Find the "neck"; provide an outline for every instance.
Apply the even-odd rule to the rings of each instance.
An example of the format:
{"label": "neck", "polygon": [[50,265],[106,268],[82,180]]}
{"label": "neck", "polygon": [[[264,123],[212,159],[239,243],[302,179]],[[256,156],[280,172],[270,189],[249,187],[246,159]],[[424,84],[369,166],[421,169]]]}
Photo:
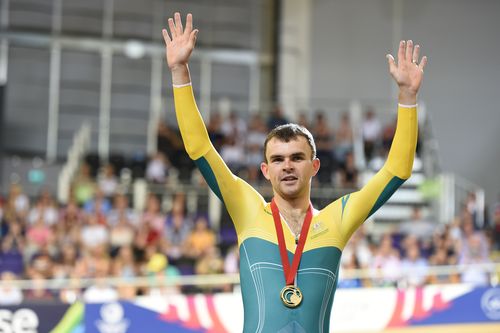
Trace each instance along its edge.
{"label": "neck", "polygon": [[274,199],[281,213],[288,212],[298,214],[296,213],[301,213],[305,214],[309,208],[310,200],[309,196],[304,196],[291,199],[286,199],[281,196],[277,193],[274,193]]}

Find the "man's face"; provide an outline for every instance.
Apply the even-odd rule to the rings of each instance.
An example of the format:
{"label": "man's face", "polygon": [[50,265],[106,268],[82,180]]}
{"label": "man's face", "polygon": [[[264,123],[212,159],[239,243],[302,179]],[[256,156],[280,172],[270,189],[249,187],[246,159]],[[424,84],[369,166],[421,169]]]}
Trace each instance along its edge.
{"label": "man's face", "polygon": [[309,189],[311,177],[315,175],[319,169],[320,163],[318,158],[312,159],[312,151],[306,139],[300,135],[288,142],[285,142],[273,137],[267,144],[266,155],[267,162],[261,163],[261,170],[266,179],[270,181],[275,192],[284,198],[293,199],[307,193]]}

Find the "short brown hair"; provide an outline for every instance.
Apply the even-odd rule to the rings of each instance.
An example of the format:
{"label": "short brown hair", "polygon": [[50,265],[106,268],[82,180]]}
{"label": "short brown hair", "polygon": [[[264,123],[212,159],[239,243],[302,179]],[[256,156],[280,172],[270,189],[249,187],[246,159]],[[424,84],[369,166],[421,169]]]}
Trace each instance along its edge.
{"label": "short brown hair", "polygon": [[312,159],[316,158],[316,146],[312,135],[309,130],[302,126],[292,123],[281,125],[271,130],[267,136],[264,145],[264,161],[268,162],[266,157],[267,147],[268,142],[273,138],[275,138],[281,141],[286,142],[297,139],[297,137],[301,136],[305,138],[310,146],[312,155]]}

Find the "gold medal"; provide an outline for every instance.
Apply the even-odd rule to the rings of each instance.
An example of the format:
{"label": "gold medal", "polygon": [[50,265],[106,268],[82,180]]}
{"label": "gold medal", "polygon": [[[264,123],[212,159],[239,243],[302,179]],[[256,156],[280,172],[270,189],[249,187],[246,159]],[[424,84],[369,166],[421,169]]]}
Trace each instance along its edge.
{"label": "gold medal", "polygon": [[301,302],[303,297],[301,292],[299,288],[293,285],[287,285],[282,289],[281,294],[281,299],[285,306],[289,307],[290,308],[294,308],[300,305]]}

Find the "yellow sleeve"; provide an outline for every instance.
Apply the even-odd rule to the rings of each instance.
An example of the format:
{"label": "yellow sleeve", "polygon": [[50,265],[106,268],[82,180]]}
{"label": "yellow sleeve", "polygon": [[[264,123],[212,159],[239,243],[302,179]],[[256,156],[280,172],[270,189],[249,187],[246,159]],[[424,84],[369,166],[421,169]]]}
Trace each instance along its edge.
{"label": "yellow sleeve", "polygon": [[365,220],[379,209],[392,195],[411,175],[417,141],[418,129],[417,111],[416,107],[405,107],[399,106],[396,131],[387,160],[384,165],[363,188],[356,192],[346,195],[339,199],[341,204],[336,206],[339,210],[340,220],[340,232],[345,242],[344,245],[355,231]]}
{"label": "yellow sleeve", "polygon": [[187,153],[197,166],[211,189],[225,205],[235,225],[238,236],[253,219],[258,211],[257,205],[265,205],[264,199],[247,183],[233,174],[222,159],[211,143],[208,133],[195,101],[192,86],[191,85],[178,88],[174,87],[174,99],[176,116],[181,134]]}

